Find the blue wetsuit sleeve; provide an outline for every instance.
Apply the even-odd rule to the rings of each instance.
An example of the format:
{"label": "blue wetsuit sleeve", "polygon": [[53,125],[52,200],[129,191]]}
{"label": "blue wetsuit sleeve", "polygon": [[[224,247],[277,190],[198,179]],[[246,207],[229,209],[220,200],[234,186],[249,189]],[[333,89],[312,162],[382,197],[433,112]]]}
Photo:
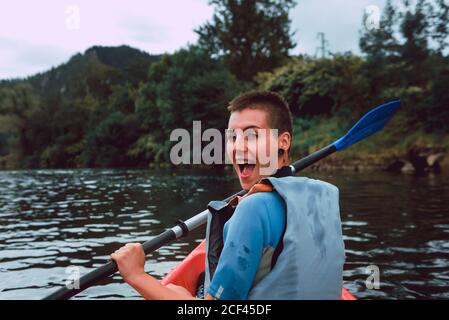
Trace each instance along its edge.
{"label": "blue wetsuit sleeve", "polygon": [[278,195],[273,193],[259,193],[252,195],[240,202],[231,218],[226,224],[224,230],[224,245],[216,271],[209,287],[208,293],[218,299],[233,300],[242,300],[247,299],[258,269],[264,248],[270,246],[275,247],[281,237],[285,220],[284,208]]}

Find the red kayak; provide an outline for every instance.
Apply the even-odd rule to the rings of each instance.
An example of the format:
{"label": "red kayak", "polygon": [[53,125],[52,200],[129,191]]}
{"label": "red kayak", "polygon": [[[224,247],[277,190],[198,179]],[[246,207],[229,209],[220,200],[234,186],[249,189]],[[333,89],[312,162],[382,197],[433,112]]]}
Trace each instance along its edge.
{"label": "red kayak", "polygon": [[[205,241],[202,241],[177,267],[172,270],[162,279],[161,283],[165,285],[170,283],[181,286],[185,288],[193,295],[195,295],[197,286],[197,280],[200,274],[204,271],[205,265]],[[343,288],[342,293],[341,300],[357,300],[350,292]]]}

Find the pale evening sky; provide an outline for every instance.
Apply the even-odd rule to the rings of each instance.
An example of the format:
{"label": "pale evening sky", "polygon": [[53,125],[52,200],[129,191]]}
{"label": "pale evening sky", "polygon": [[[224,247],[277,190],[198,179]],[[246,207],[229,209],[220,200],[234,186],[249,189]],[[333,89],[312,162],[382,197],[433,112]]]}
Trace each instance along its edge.
{"label": "pale evening sky", "polygon": [[[77,52],[82,52],[94,45],[114,46],[126,44],[152,54],[171,53],[189,43],[195,43],[198,37],[193,30],[211,18],[214,9],[208,5],[208,0],[130,0],[126,1],[110,0],[42,0],[38,1],[16,0],[2,3],[0,13],[0,79],[23,77],[47,70],[66,61]],[[365,8],[370,5],[377,5],[381,11],[385,4],[385,0],[298,0],[297,5],[291,12],[292,30],[296,32],[294,39],[297,45],[292,54],[305,53],[313,56],[319,43],[317,32],[324,32],[329,42],[329,49],[333,52],[351,51],[359,54],[358,43],[359,32],[362,27],[362,19]]]}

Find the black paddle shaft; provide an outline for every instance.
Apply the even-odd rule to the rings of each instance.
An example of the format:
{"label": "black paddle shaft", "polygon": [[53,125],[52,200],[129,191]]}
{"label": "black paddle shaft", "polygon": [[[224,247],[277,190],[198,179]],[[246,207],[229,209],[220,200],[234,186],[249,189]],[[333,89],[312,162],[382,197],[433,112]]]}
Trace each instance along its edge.
{"label": "black paddle shaft", "polygon": [[302,170],[316,162],[324,158],[337,151],[337,150],[334,144],[331,144],[327,146],[301,159],[295,162],[290,166],[294,168],[294,172],[298,172]]}
{"label": "black paddle shaft", "polygon": [[[64,300],[69,299],[75,295],[79,293],[98,282],[98,281],[102,279],[110,276],[118,271],[117,265],[115,261],[111,261],[102,266],[88,273],[79,279],[79,284],[78,288],[68,288],[68,286],[65,286],[53,293],[44,298],[44,300]],[[173,241],[176,240],[176,235],[171,229],[164,232],[143,244],[143,248],[146,255]],[[70,287],[75,286],[72,283]]]}

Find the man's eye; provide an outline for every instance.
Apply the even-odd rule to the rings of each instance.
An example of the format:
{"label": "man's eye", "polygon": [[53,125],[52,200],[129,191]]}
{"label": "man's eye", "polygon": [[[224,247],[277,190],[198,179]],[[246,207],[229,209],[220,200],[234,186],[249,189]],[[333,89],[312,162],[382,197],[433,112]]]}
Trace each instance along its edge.
{"label": "man's eye", "polygon": [[254,139],[258,137],[258,136],[257,132],[251,131],[246,133],[246,137],[250,139]]}
{"label": "man's eye", "polygon": [[235,142],[236,139],[236,135],[233,133],[226,133],[226,140],[229,141]]}

